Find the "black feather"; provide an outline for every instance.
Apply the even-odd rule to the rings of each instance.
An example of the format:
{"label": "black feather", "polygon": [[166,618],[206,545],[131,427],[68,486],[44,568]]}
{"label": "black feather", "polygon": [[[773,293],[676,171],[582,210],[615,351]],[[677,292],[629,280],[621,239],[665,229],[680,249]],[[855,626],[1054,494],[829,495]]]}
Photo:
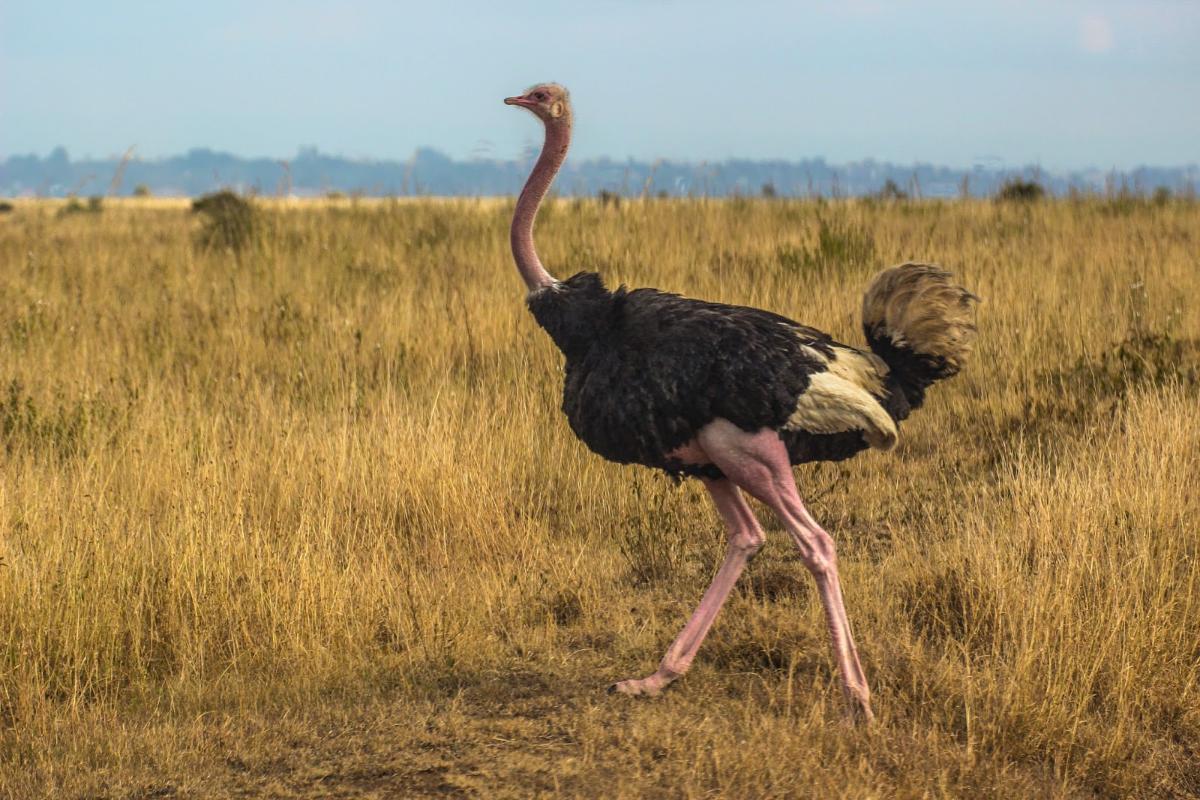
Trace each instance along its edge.
{"label": "black feather", "polygon": [[[679,475],[719,476],[715,468],[686,465],[666,455],[694,438],[705,425],[720,417],[749,432],[769,428],[781,430],[813,375],[827,368],[806,346],[829,358],[837,344],[826,334],[773,313],[757,309],[695,300],[650,289],[608,291],[596,273],[581,273],[529,296],[529,309],[566,357],[563,408],[573,432],[594,452],[617,463],[639,463]],[[826,435],[787,430],[781,433],[794,462],[845,459],[867,446],[860,432]]]}
{"label": "black feather", "polygon": [[909,346],[897,346],[883,325],[871,326],[864,324],[863,330],[871,350],[882,358],[889,365],[889,399],[883,406],[896,421],[905,419],[923,404],[926,390],[935,382],[955,375],[957,371],[943,358],[918,352]]}
{"label": "black feather", "polygon": [[781,437],[787,446],[790,462],[794,464],[821,461],[841,461],[852,457],[870,446],[861,431],[847,431],[829,434],[819,434],[801,430],[780,431]]}

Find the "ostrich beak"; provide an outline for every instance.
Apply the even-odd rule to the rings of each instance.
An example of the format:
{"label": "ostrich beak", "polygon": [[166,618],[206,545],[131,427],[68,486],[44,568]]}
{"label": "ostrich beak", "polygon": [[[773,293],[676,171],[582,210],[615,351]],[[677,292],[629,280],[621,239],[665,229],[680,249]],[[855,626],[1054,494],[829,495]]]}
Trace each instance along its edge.
{"label": "ostrich beak", "polygon": [[508,97],[503,100],[506,105],[513,105],[525,107],[527,108],[536,105],[536,102],[524,96],[517,96],[513,97]]}

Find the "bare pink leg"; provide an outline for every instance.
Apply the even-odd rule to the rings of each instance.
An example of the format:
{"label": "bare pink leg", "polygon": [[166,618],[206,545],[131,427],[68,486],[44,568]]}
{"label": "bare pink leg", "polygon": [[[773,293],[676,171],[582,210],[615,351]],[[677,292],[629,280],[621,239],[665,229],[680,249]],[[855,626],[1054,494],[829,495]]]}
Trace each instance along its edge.
{"label": "bare pink leg", "polygon": [[867,682],[860,663],[844,608],[838,575],[834,541],[810,515],[799,497],[785,446],[774,430],[764,430],[750,435],[726,420],[718,420],[703,428],[698,437],[699,445],[727,478],[770,507],[789,531],[818,587],[830,633],[833,655],[838,667],[844,694],[851,708],[869,722],[873,719]]}
{"label": "bare pink leg", "polygon": [[706,480],[705,484],[728,529],[729,541],[725,559],[694,613],[671,645],[655,673],[645,678],[625,680],[613,685],[610,690],[632,695],[657,695],[668,685],[687,671],[715,619],[749,560],[758,552],[766,538],[753,514],[735,486],[727,480]]}

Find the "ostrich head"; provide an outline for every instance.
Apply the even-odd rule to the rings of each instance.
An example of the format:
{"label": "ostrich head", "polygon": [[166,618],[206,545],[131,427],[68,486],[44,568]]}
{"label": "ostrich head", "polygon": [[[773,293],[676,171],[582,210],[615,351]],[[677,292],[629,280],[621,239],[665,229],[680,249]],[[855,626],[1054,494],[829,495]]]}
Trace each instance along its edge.
{"label": "ostrich head", "polygon": [[571,118],[571,111],[568,91],[560,85],[552,83],[535,85],[522,95],[505,98],[504,102],[509,105],[519,106],[528,109],[537,116],[548,126],[569,125]]}

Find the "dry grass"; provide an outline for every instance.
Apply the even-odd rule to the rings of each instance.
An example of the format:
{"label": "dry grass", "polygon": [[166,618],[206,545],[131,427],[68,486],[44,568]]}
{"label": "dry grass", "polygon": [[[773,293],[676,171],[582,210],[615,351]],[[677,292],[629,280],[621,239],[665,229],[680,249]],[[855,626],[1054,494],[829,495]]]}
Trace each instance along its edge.
{"label": "dry grass", "polygon": [[493,202],[324,203],[265,208],[257,240],[239,254],[199,248],[186,205],[106,202],[103,214],[56,218],[52,208],[23,203],[0,223],[0,795],[13,797],[440,796],[1186,797],[1200,792],[1200,491],[1200,333],[1197,205],[1094,201],[1014,207],[975,203],[557,202],[541,221],[543,258],[560,275],[595,267],[610,279],[776,309],[856,343],[860,292],[875,268],[912,257],[940,261],[983,297],[977,360],[904,427],[897,451],[797,471],[802,493],[839,542],[848,602],[881,721],[871,729],[845,728],[815,592],[785,538],[777,535],[751,567],[687,678],[658,702],[603,695],[607,682],[648,672],[698,599],[722,552],[719,523],[697,487],[599,461],[573,439],[558,411],[559,357],[525,312],[505,236],[509,204]]}

